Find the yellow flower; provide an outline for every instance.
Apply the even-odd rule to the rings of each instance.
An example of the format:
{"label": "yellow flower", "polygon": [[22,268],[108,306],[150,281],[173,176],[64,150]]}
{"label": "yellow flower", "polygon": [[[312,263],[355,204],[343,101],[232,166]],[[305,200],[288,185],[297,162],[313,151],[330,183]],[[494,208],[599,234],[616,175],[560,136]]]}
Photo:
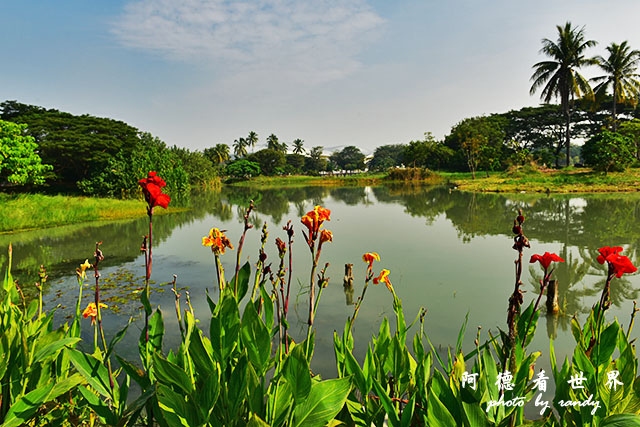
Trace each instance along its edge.
{"label": "yellow flower", "polygon": [[84,263],[80,265],[80,268],[76,269],[76,271],[79,277],[83,279],[86,279],[86,275],[85,271],[90,268],[91,268],[91,264],[87,261],[89,260],[87,258]]}
{"label": "yellow flower", "polygon": [[[95,303],[89,303],[85,310],[83,312],[83,317],[86,318],[90,317],[91,319],[91,324],[93,325],[97,316],[97,311]],[[101,308],[107,308],[109,307],[105,304],[101,303],[99,304]]]}
{"label": "yellow flower", "polygon": [[388,289],[393,293],[393,288],[390,281],[388,276],[389,276],[390,271],[386,269],[383,269],[378,277],[374,278],[373,281],[374,284],[377,284],[381,282],[384,282]]}
{"label": "yellow flower", "polygon": [[209,233],[209,235],[202,238],[202,242],[203,246],[210,246],[214,252],[224,254],[226,248],[233,249],[232,245],[228,239],[220,230],[216,228],[212,228]]}
{"label": "yellow flower", "polygon": [[364,253],[362,257],[363,261],[369,264],[369,267],[371,267],[374,261],[380,261],[380,256],[376,253]]}

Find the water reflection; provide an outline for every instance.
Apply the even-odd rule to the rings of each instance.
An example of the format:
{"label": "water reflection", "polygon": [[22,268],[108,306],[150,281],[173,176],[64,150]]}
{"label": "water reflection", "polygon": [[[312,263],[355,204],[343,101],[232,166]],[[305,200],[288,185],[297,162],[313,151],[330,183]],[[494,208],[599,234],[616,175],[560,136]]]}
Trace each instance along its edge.
{"label": "water reflection", "polygon": [[[395,287],[404,299],[408,315],[415,315],[421,304],[429,307],[428,324],[432,325],[433,340],[439,345],[456,336],[460,321],[468,309],[476,316],[474,322],[491,327],[503,324],[513,270],[510,260],[516,256],[510,248],[511,226],[516,208],[521,207],[526,215],[525,232],[535,245],[526,255],[548,251],[557,252],[567,262],[557,263],[554,277],[559,281],[559,302],[564,315],[546,317],[547,333],[554,336],[568,328],[571,313],[585,313],[595,303],[604,285],[604,267],[597,263],[597,247],[619,245],[628,247],[625,253],[637,264],[640,253],[640,196],[635,194],[593,195],[478,194],[452,191],[448,188],[412,185],[370,187],[303,187],[268,189],[225,187],[219,191],[192,194],[190,210],[154,217],[154,252],[164,259],[154,264],[154,275],[168,281],[175,272],[180,276],[179,282],[191,287],[194,298],[212,285],[210,253],[200,247],[199,240],[212,226],[228,229],[234,244],[239,236],[244,209],[252,199],[256,208],[249,221],[256,231],[267,221],[271,233],[270,238],[283,237],[281,227],[291,218],[298,227],[298,218],[317,203],[334,210],[329,228],[334,232],[335,240],[325,256],[332,265],[331,275],[336,278],[328,289],[318,322],[326,330],[340,329],[353,310],[354,294],[360,295],[363,278],[361,254],[370,251],[380,251],[386,268],[391,269]],[[47,267],[51,283],[61,279],[73,284],[74,268],[92,254],[95,241],[102,240],[106,259],[103,267],[114,269],[114,281],[121,276],[131,277],[128,269],[119,274],[116,269],[125,266],[137,277],[142,274],[139,264],[141,238],[148,232],[147,217],[127,221],[83,224],[0,236],[0,248],[14,243],[14,274],[21,283],[34,283],[41,262]],[[370,290],[355,332],[364,345],[382,316],[391,314],[388,295],[377,286]],[[309,257],[303,246],[295,246],[294,271],[301,279],[292,281],[292,293],[297,301],[291,312],[293,318],[300,311],[300,325],[305,323],[305,286]],[[639,298],[638,275],[614,280],[611,285],[612,302],[619,316],[627,307],[629,300]],[[539,292],[540,271],[537,264],[528,269],[526,299],[535,298]],[[354,263],[354,286],[341,289],[343,265]],[[243,257],[251,261],[258,250],[256,233],[248,235]],[[170,294],[165,303],[159,294],[155,303],[171,306]],[[329,341],[316,344],[331,353]],[[0,263],[6,263],[6,253],[3,249]],[[296,234],[297,245],[302,244],[301,236]],[[269,245],[270,260],[276,257]]]}

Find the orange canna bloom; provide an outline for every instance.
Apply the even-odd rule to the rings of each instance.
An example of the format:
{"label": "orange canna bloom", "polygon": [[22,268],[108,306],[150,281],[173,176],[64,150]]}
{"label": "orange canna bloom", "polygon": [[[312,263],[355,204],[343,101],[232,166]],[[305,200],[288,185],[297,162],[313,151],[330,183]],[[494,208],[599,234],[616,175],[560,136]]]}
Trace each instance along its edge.
{"label": "orange canna bloom", "polygon": [[389,276],[390,271],[386,269],[383,269],[378,277],[374,278],[373,281],[374,284],[377,284],[383,281],[389,290],[389,291],[393,292],[393,289],[388,276]]}
{"label": "orange canna bloom", "polygon": [[314,210],[310,211],[301,218],[301,222],[306,226],[309,231],[310,235],[314,235],[318,233],[320,228],[322,224],[325,220],[330,220],[331,211],[320,206],[315,206]]}
{"label": "orange canna bloom", "polygon": [[91,268],[91,264],[87,261],[89,260],[87,258],[84,263],[80,265],[80,268],[77,268],[76,271],[79,277],[83,279],[87,278],[86,277],[86,270],[89,268]]}
{"label": "orange canna bloom", "polygon": [[[83,312],[83,317],[86,318],[90,317],[91,319],[91,324],[93,325],[97,316],[97,311],[95,303],[89,303],[85,310]],[[107,304],[100,303],[100,307],[103,308],[108,308]]]}
{"label": "orange canna bloom", "polygon": [[327,230],[322,230],[320,234],[320,244],[322,244],[328,241],[332,241],[333,238],[332,233],[331,231]]}
{"label": "orange canna bloom", "polygon": [[363,261],[369,264],[369,267],[371,267],[374,261],[380,261],[380,256],[376,253],[364,253],[362,257]]}
{"label": "orange canna bloom", "polygon": [[202,238],[202,245],[211,247],[213,252],[224,254],[226,248],[233,249],[232,245],[226,236],[217,228],[212,228],[209,233],[209,235]]}

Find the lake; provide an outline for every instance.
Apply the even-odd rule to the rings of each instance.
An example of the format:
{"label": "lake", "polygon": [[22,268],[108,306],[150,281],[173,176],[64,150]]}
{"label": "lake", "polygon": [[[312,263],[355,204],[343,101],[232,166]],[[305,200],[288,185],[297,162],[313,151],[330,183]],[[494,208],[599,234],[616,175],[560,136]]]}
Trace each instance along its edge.
{"label": "lake", "polygon": [[[640,195],[634,194],[583,195],[473,194],[442,187],[407,186],[339,187],[312,187],[267,189],[225,187],[220,191],[191,195],[189,211],[155,216],[151,304],[162,308],[166,330],[165,351],[176,347],[179,337],[170,283],[175,273],[182,292],[182,308],[187,291],[202,329],[208,331],[209,310],[205,296],[205,288],[215,300],[217,293],[215,266],[211,249],[202,246],[202,238],[214,227],[224,230],[236,249],[242,231],[242,217],[250,199],[257,205],[249,220],[255,227],[248,231],[241,260],[256,263],[262,224],[268,223],[267,261],[277,270],[278,259],[275,238],[287,239],[282,228],[290,219],[295,227],[291,307],[288,314],[293,338],[302,341],[306,333],[310,255],[301,232],[300,217],[318,204],[331,210],[331,220],[324,226],[333,232],[334,241],[324,245],[320,264],[329,263],[330,285],[324,290],[316,319],[316,348],[312,369],[326,377],[336,377],[333,349],[333,330],[341,332],[362,290],[366,266],[361,257],[364,252],[379,252],[382,261],[374,264],[375,273],[386,267],[398,296],[402,299],[407,319],[412,321],[423,306],[427,309],[425,329],[435,347],[444,354],[448,345],[453,347],[466,314],[470,313],[465,339],[465,351],[472,351],[477,326],[482,326],[482,339],[506,326],[508,299],[513,290],[516,253],[512,248],[512,227],[517,208],[522,208],[526,219],[524,231],[531,241],[531,249],[525,250],[523,277],[526,304],[536,297],[541,271],[539,264],[528,264],[531,255],[554,251],[567,261],[558,265],[553,277],[559,280],[561,316],[542,317],[530,350],[543,352],[538,365],[549,372],[549,336],[553,336],[559,359],[574,349],[569,325],[573,313],[583,320],[590,307],[598,301],[604,282],[605,268],[596,262],[599,246],[622,246],[636,266],[640,247]],[[44,293],[46,309],[58,306],[56,320],[63,323],[73,312],[78,292],[75,270],[87,257],[91,263],[95,242],[101,240],[105,259],[101,265],[103,296],[110,308],[103,312],[107,340],[133,316],[136,320],[115,352],[128,359],[137,361],[137,341],[143,322],[138,297],[144,281],[144,259],[139,251],[143,236],[148,232],[147,217],[134,220],[81,224],[0,236],[0,247],[6,248],[11,241],[14,249],[13,271],[26,295],[34,295],[39,265],[44,264],[50,277]],[[370,286],[354,327],[356,354],[362,362],[369,341],[385,315],[393,317],[392,296],[384,286]],[[611,321],[615,315],[626,328],[640,284],[638,275],[626,276],[613,280],[611,293],[613,304],[606,317]],[[354,263],[354,290],[343,289],[344,263]],[[228,279],[232,278],[236,255],[235,249],[222,256]],[[84,290],[83,308],[94,299],[92,281]],[[87,319],[83,332],[84,341],[91,344],[93,332]],[[7,258],[3,248],[0,263],[5,267]]]}

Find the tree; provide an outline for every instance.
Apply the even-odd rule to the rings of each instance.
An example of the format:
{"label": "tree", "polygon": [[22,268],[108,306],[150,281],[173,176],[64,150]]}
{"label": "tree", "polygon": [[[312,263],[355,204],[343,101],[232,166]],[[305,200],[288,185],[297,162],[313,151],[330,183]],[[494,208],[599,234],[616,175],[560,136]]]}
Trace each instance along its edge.
{"label": "tree", "polygon": [[424,132],[424,140],[412,141],[405,147],[402,155],[403,163],[407,166],[425,167],[431,169],[439,169],[448,163],[453,154],[453,150],[446,146],[442,142],[436,141],[431,132]]}
{"label": "tree", "polygon": [[403,156],[406,146],[403,144],[395,144],[391,145],[383,145],[376,148],[372,158],[368,163],[368,167],[370,170],[383,171],[395,166],[400,166],[403,161]]}
{"label": "tree", "polygon": [[306,151],[303,147],[303,145],[304,141],[300,139],[295,139],[292,143],[294,148],[293,149],[293,153],[296,154],[302,154],[306,152]]}
{"label": "tree", "polygon": [[246,156],[247,154],[247,143],[245,139],[246,138],[241,138],[234,140],[233,149],[234,147],[234,153],[237,158],[241,158]]}
{"label": "tree", "polygon": [[280,144],[278,138],[275,134],[271,133],[267,138],[267,148],[272,150],[279,151],[280,149]]}
{"label": "tree", "polygon": [[628,138],[634,143],[635,147],[635,154],[636,160],[640,160],[640,119],[634,119],[632,120],[621,123],[618,132],[624,136]]}
{"label": "tree", "polygon": [[365,165],[364,164],[365,155],[360,151],[360,149],[354,146],[348,146],[339,151],[334,153],[330,156],[330,160],[342,169],[349,170],[353,170],[364,169]]}
{"label": "tree", "polygon": [[230,150],[227,144],[218,143],[214,147],[206,148],[204,151],[205,156],[209,158],[211,162],[217,165],[225,162],[229,160],[230,156]]}
{"label": "tree", "polygon": [[610,171],[621,171],[628,167],[634,158],[635,146],[632,140],[616,132],[612,132],[605,130],[586,141],[582,148],[582,155],[587,165],[591,166],[596,170],[602,171],[606,173]]}
{"label": "tree", "polygon": [[250,146],[252,149],[253,150],[258,141],[258,135],[256,132],[252,131],[250,131],[248,136],[246,139],[247,146]]}
{"label": "tree", "polygon": [[37,152],[37,144],[34,138],[23,133],[27,126],[13,123],[8,121],[0,120],[0,182],[5,180],[13,184],[23,185],[31,183],[36,184],[43,184],[45,180],[45,172],[52,170],[52,166],[43,164],[41,159]]}
{"label": "tree", "polygon": [[[453,127],[450,134],[445,137],[444,145],[453,150],[453,155],[450,159],[449,166],[454,169],[461,170],[468,168],[473,172],[469,163],[469,156],[474,152],[473,168],[485,170],[495,170],[504,168],[511,152],[505,145],[505,128],[508,121],[502,116],[496,115],[465,118]],[[474,146],[479,151],[475,153]]]}
{"label": "tree", "polygon": [[245,159],[241,159],[233,162],[226,166],[226,174],[232,177],[246,179],[255,176],[259,175],[261,171],[259,166],[257,163],[249,161]]}
{"label": "tree", "polygon": [[290,168],[293,173],[300,173],[303,168],[305,164],[305,157],[301,154],[294,153],[292,154],[286,154],[286,163]]}
{"label": "tree", "polygon": [[546,38],[542,40],[542,47],[540,51],[551,59],[534,64],[534,72],[531,78],[532,84],[529,94],[533,95],[539,88],[543,87],[541,97],[545,103],[549,103],[554,96],[560,99],[565,121],[565,141],[567,166],[570,166],[570,133],[571,111],[574,98],[584,96],[593,100],[593,92],[587,80],[577,71],[580,67],[596,63],[594,59],[585,58],[584,53],[587,48],[597,45],[594,40],[585,40],[584,27],[580,29],[574,28],[569,21],[563,26],[557,26],[558,38],[556,42]]}
{"label": "tree", "polygon": [[266,175],[281,174],[286,163],[285,155],[278,151],[270,149],[264,149],[251,154],[247,158],[247,160],[257,163],[260,167],[261,172]]}
{"label": "tree", "polygon": [[323,146],[316,146],[311,149],[308,157],[305,158],[305,162],[304,169],[309,173],[316,175],[321,171],[325,171],[327,164],[327,160],[323,156]]}
{"label": "tree", "polygon": [[640,83],[637,79],[640,75],[635,72],[640,61],[640,51],[636,50],[632,50],[625,40],[620,44],[612,43],[606,48],[609,54],[606,59],[601,56],[595,56],[598,66],[605,74],[592,79],[593,82],[598,83],[594,90],[597,95],[604,95],[610,86],[613,92],[612,113],[612,120],[614,133],[617,129],[616,114],[616,103],[627,103],[635,107],[638,101],[638,97],[640,93]]}

